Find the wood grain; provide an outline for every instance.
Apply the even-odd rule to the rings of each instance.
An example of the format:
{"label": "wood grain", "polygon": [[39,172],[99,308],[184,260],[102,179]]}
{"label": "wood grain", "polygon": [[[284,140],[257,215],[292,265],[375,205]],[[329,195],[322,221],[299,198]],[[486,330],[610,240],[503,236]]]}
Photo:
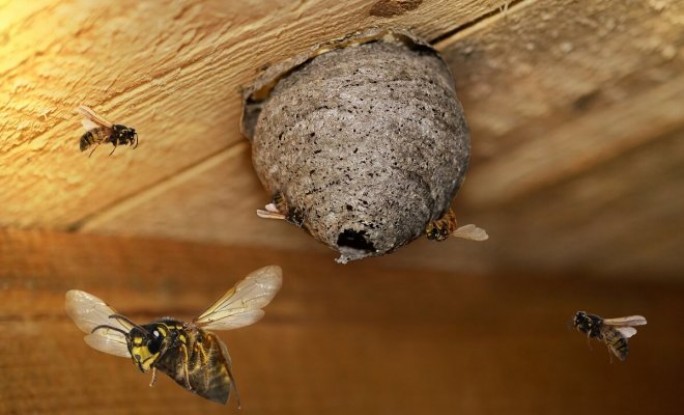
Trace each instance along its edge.
{"label": "wood grain", "polygon": [[[325,249],[288,224],[257,219],[253,212],[267,200],[249,164],[248,149],[236,129],[240,105],[237,88],[254,77],[256,68],[299,52],[316,42],[371,24],[413,26],[420,35],[435,39],[455,75],[473,135],[473,167],[455,205],[461,222],[478,224],[488,230],[492,238],[485,245],[452,240],[444,245],[420,241],[386,258],[373,259],[370,263],[395,268],[430,269],[497,274],[506,270],[558,274],[588,273],[649,278],[681,278],[684,265],[680,251],[679,221],[682,151],[672,142],[680,135],[684,119],[680,99],[684,69],[684,3],[671,0],[614,3],[585,0],[459,2],[423,1],[334,2],[313,0],[296,3],[272,0],[231,3],[182,1],[141,4],[126,1],[112,4],[42,1],[25,5],[0,1],[0,73],[4,82],[0,86],[0,180],[0,225],[18,227],[59,228],[114,235],[157,237],[288,251],[326,253]],[[110,158],[101,149],[90,159],[74,150],[80,127],[71,109],[83,102],[112,118],[141,130],[140,149],[121,148]],[[369,15],[380,7],[403,11],[389,18]]]}
{"label": "wood grain", "polygon": [[464,223],[474,222],[488,230],[490,239],[485,243],[475,245],[453,240],[438,244],[425,241],[408,247],[398,255],[382,260],[382,264],[405,268],[429,267],[445,270],[469,270],[498,273],[515,270],[539,275],[600,276],[617,280],[636,279],[652,280],[665,278],[681,281],[684,259],[680,253],[684,239],[680,231],[684,225],[680,212],[684,209],[684,196],[678,189],[684,188],[684,170],[682,160],[684,152],[684,128],[659,137],[649,144],[623,153],[621,157],[602,163],[583,173],[566,179],[543,191],[502,204],[501,208],[461,216]]}
{"label": "wood grain", "polygon": [[[457,81],[459,94],[472,128],[474,145],[474,167],[482,160],[506,160],[512,149],[529,141],[542,140],[550,133],[592,115],[597,111],[637,100],[635,96],[679,78],[684,68],[684,37],[681,25],[684,14],[684,5],[677,1],[616,3],[585,0],[534,0],[517,3],[506,10],[454,34],[436,45],[450,62]],[[577,140],[591,140],[583,135]],[[596,125],[598,134],[602,126]]]}
{"label": "wood grain", "polygon": [[[461,222],[478,224],[488,230],[492,239],[482,245],[453,240],[441,245],[422,240],[386,258],[373,260],[384,266],[435,269],[497,274],[513,268],[541,274],[550,272],[680,278],[684,263],[678,253],[675,212],[682,207],[676,192],[684,183],[676,165],[682,165],[684,152],[672,143],[684,124],[684,107],[679,104],[684,93],[684,57],[667,53],[671,45],[678,51],[684,41],[676,23],[682,6],[670,2],[657,9],[653,4],[622,3],[618,5],[591,2],[577,3],[560,0],[549,2],[519,2],[437,43],[455,75],[472,130],[474,157],[470,174],[455,204]],[[299,252],[322,248],[288,224],[258,220],[252,212],[267,201],[249,167],[247,147],[235,147],[224,161],[191,171],[154,192],[141,194],[84,222],[83,231],[111,234],[163,236],[189,240],[281,248]],[[643,41],[631,41],[635,34],[663,41],[646,50]]]}
{"label": "wood grain", "polygon": [[[339,266],[318,255],[293,257],[282,252],[211,246],[151,239],[130,239],[68,234],[0,231],[0,300],[4,306],[0,312],[0,412],[8,414],[33,413],[223,413],[236,411],[206,401],[183,391],[163,376],[154,388],[148,388],[149,377],[139,373],[129,361],[90,350],[81,340],[82,335],[63,313],[64,292],[70,288],[83,288],[100,296],[137,321],[147,321],[166,314],[189,319],[248,271],[272,262],[282,265],[285,273],[284,288],[268,308],[266,318],[252,327],[220,334],[230,349],[246,412],[257,414],[377,413],[382,414],[445,413],[641,413],[647,410],[663,414],[677,414],[682,405],[680,374],[683,368],[680,355],[684,342],[679,325],[684,315],[684,291],[680,284],[591,281],[584,279],[537,279],[515,274],[488,278],[443,273],[396,271],[365,262]],[[574,311],[583,308],[609,316],[633,313],[644,313],[650,322],[630,341],[631,353],[626,363],[612,362],[601,344],[587,345],[586,339],[566,326]]]}
{"label": "wood grain", "polygon": [[115,207],[86,218],[79,230],[87,232],[94,231],[101,234],[152,236],[227,244],[240,244],[245,246],[286,247],[293,250],[327,252],[326,248],[316,242],[304,232],[279,221],[261,219],[256,216],[256,209],[265,206],[269,198],[253,172],[248,144],[243,142],[199,165],[174,176],[151,190],[129,198]]}
{"label": "wood grain", "polygon": [[[0,90],[0,166],[0,224],[23,227],[65,228],[157,184],[240,141],[238,120],[241,104],[238,88],[251,80],[259,67],[301,52],[317,43],[372,25],[414,26],[420,35],[433,39],[498,7],[503,1],[423,1],[417,9],[389,18],[370,16],[371,3],[364,1],[311,0],[296,2],[272,0],[230,2],[185,0],[144,3],[133,1],[103,2],[39,0],[27,6],[10,1],[0,5],[0,74],[3,80]],[[103,149],[90,158],[77,152],[77,140],[82,131],[74,109],[84,103],[110,119],[138,129],[141,145],[138,150],[122,149],[110,158]]]}
{"label": "wood grain", "polygon": [[[513,149],[505,156],[476,167],[470,177],[469,185],[464,195],[471,209],[485,209],[500,206],[510,199],[519,198],[557,184],[567,178],[588,170],[606,161],[620,156],[625,152],[662,136],[684,125],[684,106],[681,98],[684,94],[684,77],[679,77],[643,93],[631,96],[625,102],[603,110],[597,110],[547,134],[530,139]],[[679,159],[684,162],[684,154]]]}

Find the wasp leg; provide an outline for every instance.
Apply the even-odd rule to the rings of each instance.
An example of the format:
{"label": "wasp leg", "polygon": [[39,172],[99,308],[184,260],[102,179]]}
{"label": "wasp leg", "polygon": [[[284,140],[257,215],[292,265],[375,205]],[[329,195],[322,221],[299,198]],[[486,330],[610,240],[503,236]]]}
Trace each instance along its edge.
{"label": "wasp leg", "polygon": [[457,222],[455,214],[452,209],[449,209],[440,219],[430,222],[426,227],[425,231],[427,238],[431,240],[442,241],[446,240],[457,228]]}
{"label": "wasp leg", "polygon": [[191,391],[193,390],[193,389],[190,383],[189,376],[189,355],[188,351],[187,346],[186,344],[181,344],[180,347],[182,351],[182,365],[184,373],[185,383],[187,389]]}
{"label": "wasp leg", "polygon": [[201,366],[206,366],[209,362],[209,357],[208,355],[202,347],[197,343],[194,344],[195,352],[199,357],[201,361]]}
{"label": "wasp leg", "polygon": [[98,145],[96,144],[91,152],[90,152],[88,157],[90,158],[96,149],[97,149]]}
{"label": "wasp leg", "polygon": [[152,370],[152,377],[149,386],[152,387],[153,387],[156,381],[156,368],[153,367]]}
{"label": "wasp leg", "polygon": [[115,151],[117,147],[116,143],[115,145],[114,143],[114,149],[110,152],[109,156],[111,156]]}

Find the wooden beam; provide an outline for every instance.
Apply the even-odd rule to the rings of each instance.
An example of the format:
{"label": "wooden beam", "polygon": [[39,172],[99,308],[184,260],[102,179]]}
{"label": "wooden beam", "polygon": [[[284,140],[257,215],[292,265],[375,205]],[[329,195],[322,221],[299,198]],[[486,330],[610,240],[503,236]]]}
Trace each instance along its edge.
{"label": "wooden beam", "polygon": [[246,142],[242,142],[202,163],[175,176],[150,190],[132,196],[112,208],[85,219],[79,230],[102,234],[161,237],[218,243],[279,248],[285,247],[290,250],[323,253],[329,251],[303,231],[278,221],[271,221],[257,218],[256,209],[268,203],[268,197],[252,170],[249,147]]}
{"label": "wooden beam", "polygon": [[[299,53],[317,43],[373,25],[415,26],[417,33],[428,38],[437,37],[498,7],[505,0],[444,2],[426,1],[391,17],[372,15],[373,3],[359,0],[343,2],[332,0],[235,2],[183,0],[142,3],[133,0],[80,3],[40,0],[27,5],[6,2],[0,6],[0,46],[0,134],[4,139],[0,146],[0,224],[23,227],[66,228],[203,161],[242,140],[238,126],[241,103],[239,88],[253,79],[259,67]],[[98,150],[91,159],[78,151],[78,138],[83,132],[74,109],[84,103],[113,121],[137,128],[141,145],[135,152],[125,147],[109,158],[107,149]]]}
{"label": "wooden beam", "polygon": [[[684,315],[682,284],[600,281],[584,279],[537,279],[518,274],[487,278],[423,271],[419,273],[380,268],[371,261],[340,266],[319,255],[292,256],[279,251],[211,246],[162,240],[113,238],[88,235],[4,231],[0,231],[0,302],[0,364],[2,368],[1,413],[82,413],[159,413],[226,413],[227,409],[185,392],[163,375],[153,389],[147,386],[149,377],[138,372],[130,361],[96,352],[85,345],[81,334],[63,312],[64,292],[71,288],[82,288],[102,297],[135,321],[148,321],[163,315],[190,318],[251,269],[270,263],[279,263],[285,271],[284,287],[267,310],[266,318],[250,328],[220,333],[231,352],[245,411],[256,414],[288,413],[307,414],[389,413],[398,414],[468,412],[521,414],[538,413],[628,413],[643,406],[663,415],[680,406],[679,375],[684,368],[680,355],[684,340],[678,329]],[[585,337],[566,327],[574,311],[584,308],[610,316],[642,312],[650,321],[630,342],[631,352],[627,362],[612,362],[601,344],[588,345]]]}
{"label": "wooden beam", "polygon": [[458,86],[458,91],[472,130],[474,162],[505,158],[512,149],[529,140],[544,136],[564,124],[569,124],[596,111],[629,101],[631,97],[642,93],[679,77],[684,69],[684,56],[678,52],[682,46],[681,31],[678,22],[684,14],[684,8],[676,2],[653,3],[645,2],[629,2],[609,3],[597,1],[549,0],[513,2],[509,8],[476,23],[439,42],[437,46],[451,64]]}
{"label": "wooden beam", "polygon": [[[582,5],[566,0],[548,2],[530,1],[516,2],[437,43],[454,72],[473,133],[473,160],[471,172],[456,203],[464,221],[476,221],[481,210],[505,205],[511,198],[522,197],[590,169],[660,136],[684,122],[677,96],[681,92],[684,61],[680,56],[669,56],[667,45],[678,45],[676,26],[665,24],[678,15],[678,6],[671,5],[659,11],[646,4],[628,3],[616,5],[592,2]],[[252,209],[264,205],[265,198],[248,162],[248,151],[245,147],[224,162],[230,166],[209,162],[207,167],[192,168],[176,179],[165,181],[160,190],[132,196],[125,203],[83,221],[83,229],[94,232],[157,235],[186,239],[315,250],[318,245],[307,241],[304,234],[282,224],[267,223],[253,218]],[[471,264],[477,270],[489,269],[491,251],[482,245],[459,244],[453,264]],[[651,53],[644,55],[640,45],[630,40],[636,33],[645,35],[658,32],[662,41]],[[560,46],[570,41],[575,49],[564,52]],[[424,257],[422,248],[417,251],[415,258]],[[238,232],[220,231],[216,229],[234,229]],[[172,209],[160,209],[164,206],[176,206]]]}
{"label": "wooden beam", "polygon": [[625,152],[660,137],[684,125],[684,107],[681,103],[684,92],[684,76],[642,94],[630,97],[623,103],[585,116],[520,145],[505,156],[480,165],[474,168],[468,179],[468,185],[464,190],[464,196],[471,209],[479,209],[501,205],[515,198],[530,194],[557,183],[569,177],[592,168]]}

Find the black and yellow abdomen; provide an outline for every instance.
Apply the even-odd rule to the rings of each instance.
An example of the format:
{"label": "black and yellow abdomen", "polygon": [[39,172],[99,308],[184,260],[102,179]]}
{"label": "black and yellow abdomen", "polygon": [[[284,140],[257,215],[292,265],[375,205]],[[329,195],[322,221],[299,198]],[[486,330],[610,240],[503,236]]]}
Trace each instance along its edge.
{"label": "black and yellow abdomen", "polygon": [[157,326],[158,331],[166,333],[165,343],[151,367],[158,369],[171,377],[181,386],[207,399],[225,404],[229,400],[232,380],[230,359],[224,344],[213,334],[192,325],[173,320],[166,320],[152,324]]}

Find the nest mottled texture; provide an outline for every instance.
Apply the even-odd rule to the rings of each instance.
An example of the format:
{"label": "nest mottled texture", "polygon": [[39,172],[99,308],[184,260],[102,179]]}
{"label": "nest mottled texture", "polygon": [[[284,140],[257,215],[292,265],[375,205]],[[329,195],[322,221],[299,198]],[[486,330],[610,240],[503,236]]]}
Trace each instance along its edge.
{"label": "nest mottled texture", "polygon": [[469,136],[462,108],[456,96],[453,78],[446,64],[428,44],[405,31],[386,31],[374,29],[315,49],[309,54],[297,57],[269,69],[244,93],[246,99],[243,130],[252,142],[254,167],[266,189],[273,194],[282,193],[290,212],[296,212],[297,222],[315,238],[341,253],[340,262],[390,252],[422,235],[428,223],[441,217],[448,209],[463,180],[469,160]]}

